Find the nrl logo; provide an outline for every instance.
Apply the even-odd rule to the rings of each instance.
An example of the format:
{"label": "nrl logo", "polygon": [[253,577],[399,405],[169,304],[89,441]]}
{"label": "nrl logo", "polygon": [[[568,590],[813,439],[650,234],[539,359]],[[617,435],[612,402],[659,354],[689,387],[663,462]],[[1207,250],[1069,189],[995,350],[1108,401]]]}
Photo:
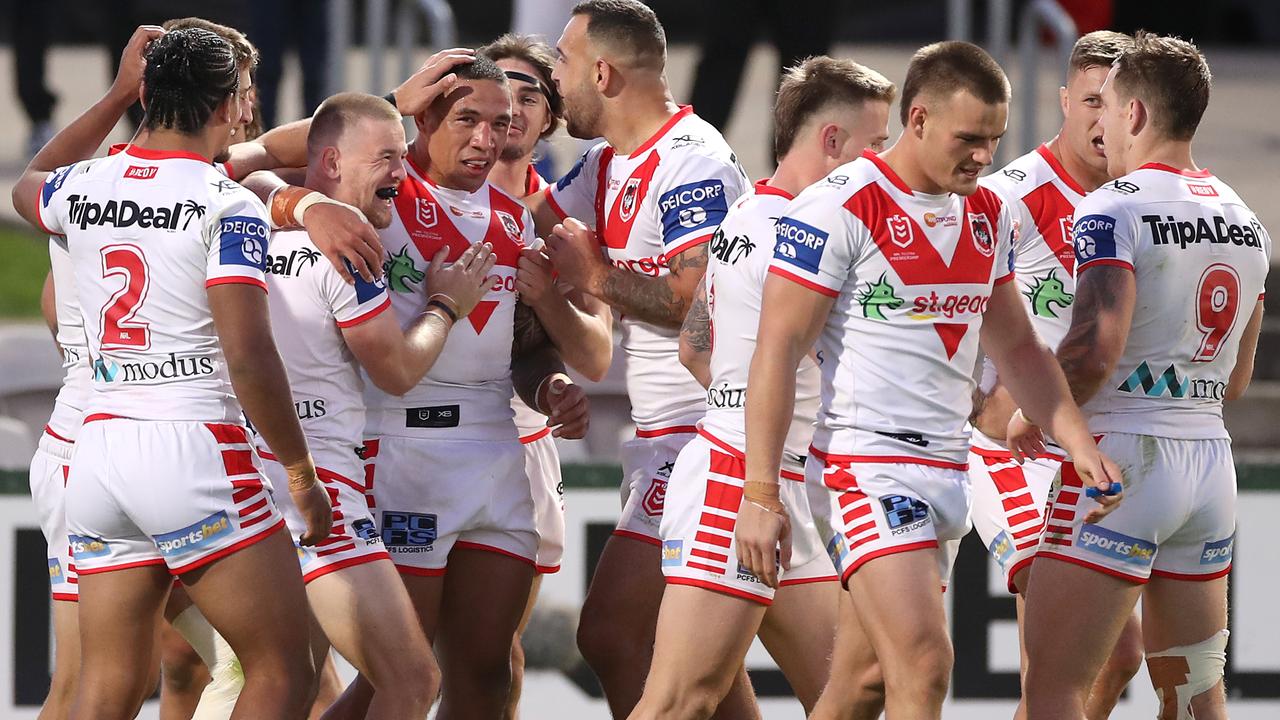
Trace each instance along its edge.
{"label": "nrl logo", "polygon": [[420,198],[417,200],[416,217],[419,223],[425,228],[431,228],[435,226],[438,221],[436,204],[425,198]]}
{"label": "nrl logo", "polygon": [[978,251],[989,258],[994,252],[994,241],[989,222],[985,215],[978,213],[969,213],[968,216],[974,244]]}
{"label": "nrl logo", "polygon": [[909,218],[903,215],[895,215],[886,219],[886,224],[890,234],[890,240],[896,245],[903,248],[907,248],[914,240],[913,229]]}
{"label": "nrl logo", "polygon": [[619,206],[619,217],[624,222],[630,221],[635,214],[637,203],[638,192],[641,182],[641,178],[629,178],[623,188]]}

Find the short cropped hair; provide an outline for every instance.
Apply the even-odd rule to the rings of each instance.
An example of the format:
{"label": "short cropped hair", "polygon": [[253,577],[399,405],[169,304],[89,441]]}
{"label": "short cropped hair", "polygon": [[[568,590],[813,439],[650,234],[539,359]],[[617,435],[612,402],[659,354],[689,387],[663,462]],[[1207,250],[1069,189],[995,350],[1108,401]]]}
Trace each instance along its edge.
{"label": "short cropped hair", "polygon": [[554,70],[555,54],[554,49],[536,36],[507,33],[481,48],[477,52],[497,62],[506,59],[513,59],[525,62],[534,68],[547,100],[551,115],[549,127],[540,137],[545,138],[552,135],[558,127],[563,113],[563,98],[552,76]]}
{"label": "short cropped hair", "polygon": [[399,112],[387,100],[373,95],[357,92],[342,92],[327,98],[314,113],[308,132],[307,145],[309,156],[317,154],[324,148],[336,144],[345,131],[363,119],[383,120],[398,124],[401,119]]}
{"label": "short cropped hair", "polygon": [[189,135],[197,134],[207,125],[215,109],[238,91],[240,66],[229,43],[214,33],[198,28],[190,28],[167,32],[152,42],[147,50],[143,81],[143,99],[146,110],[144,125],[147,130],[170,129]]}
{"label": "short cropped hair", "polygon": [[810,119],[832,105],[840,104],[856,106],[868,101],[881,101],[892,104],[896,94],[896,86],[878,72],[848,59],[837,59],[826,56],[809,57],[784,71],[776,99],[774,113],[774,143],[776,157],[781,158],[790,150],[800,129]]}
{"label": "short cropped hair", "polygon": [[903,87],[900,108],[900,121],[907,126],[911,105],[919,95],[932,93],[949,95],[957,91],[966,91],[987,104],[1008,103],[1010,96],[1010,86],[1004,71],[986,51],[974,44],[961,41],[944,41],[925,46],[914,54],[909,64]]}
{"label": "short cropped hair", "polygon": [[192,28],[199,28],[213,33],[221,37],[230,44],[239,64],[243,65],[247,64],[251,72],[256,70],[259,60],[259,53],[257,49],[240,30],[232,27],[212,22],[201,17],[185,17],[187,18],[171,19],[163,23],[163,29],[169,31]]}
{"label": "short cropped hair", "polygon": [[1114,63],[1116,70],[1114,77],[1115,91],[1123,101],[1134,98],[1141,100],[1151,112],[1151,120],[1155,128],[1171,139],[1184,141],[1192,139],[1208,103],[1212,79],[1206,58],[1194,44],[1178,38],[1139,31],[1134,38],[1133,47],[1120,56]]}
{"label": "short cropped hair", "polygon": [[482,54],[477,54],[473,60],[455,66],[452,71],[461,80],[490,80],[505,86],[507,82],[507,78],[503,70],[496,65],[493,59]]}
{"label": "short cropped hair", "polygon": [[572,9],[572,16],[582,15],[588,17],[587,34],[592,41],[606,46],[624,56],[623,62],[632,66],[663,70],[666,58],[666,41],[665,32],[655,13],[646,5],[638,0],[583,0]]}
{"label": "short cropped hair", "polygon": [[1074,44],[1068,62],[1068,74],[1080,72],[1093,67],[1109,68],[1119,56],[1133,47],[1133,38],[1127,34],[1104,30],[1099,30],[1082,35]]}

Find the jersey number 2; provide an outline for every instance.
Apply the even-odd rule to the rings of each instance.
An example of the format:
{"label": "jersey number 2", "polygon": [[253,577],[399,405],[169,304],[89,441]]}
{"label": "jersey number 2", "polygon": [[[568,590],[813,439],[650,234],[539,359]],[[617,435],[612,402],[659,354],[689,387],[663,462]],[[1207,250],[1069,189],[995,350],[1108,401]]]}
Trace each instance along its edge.
{"label": "jersey number 2", "polygon": [[1240,280],[1235,270],[1227,265],[1219,263],[1209,266],[1201,277],[1197,291],[1196,316],[1197,327],[1203,334],[1199,349],[1192,358],[1192,362],[1211,362],[1220,354],[1224,341],[1236,322],[1240,301]]}
{"label": "jersey number 2", "polygon": [[101,311],[101,328],[100,344],[102,349],[127,349],[144,350],[150,347],[148,323],[133,321],[135,314],[146,297],[149,285],[149,275],[146,260],[140,248],[130,244],[117,244],[104,247],[101,252],[104,278],[116,275],[123,276],[124,286],[109,298]]}

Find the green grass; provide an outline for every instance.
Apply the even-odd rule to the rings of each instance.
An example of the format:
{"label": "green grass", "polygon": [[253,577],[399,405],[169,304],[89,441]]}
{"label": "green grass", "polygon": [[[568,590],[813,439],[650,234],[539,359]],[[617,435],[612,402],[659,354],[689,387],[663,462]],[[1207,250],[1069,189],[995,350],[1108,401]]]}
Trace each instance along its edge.
{"label": "green grass", "polygon": [[16,318],[31,319],[40,317],[40,297],[44,279],[50,267],[46,239],[32,231],[15,225],[0,224],[0,307],[0,318],[9,319]]}

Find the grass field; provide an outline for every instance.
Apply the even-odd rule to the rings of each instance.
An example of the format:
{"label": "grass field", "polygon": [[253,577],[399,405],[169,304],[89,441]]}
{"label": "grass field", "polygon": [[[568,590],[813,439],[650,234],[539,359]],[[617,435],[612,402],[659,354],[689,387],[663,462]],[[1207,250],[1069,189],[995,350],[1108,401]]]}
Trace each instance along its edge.
{"label": "grass field", "polygon": [[44,280],[49,268],[49,259],[45,239],[21,226],[0,223],[0,258],[5,258],[0,264],[0,319],[27,319],[38,318],[40,314],[40,295]]}

